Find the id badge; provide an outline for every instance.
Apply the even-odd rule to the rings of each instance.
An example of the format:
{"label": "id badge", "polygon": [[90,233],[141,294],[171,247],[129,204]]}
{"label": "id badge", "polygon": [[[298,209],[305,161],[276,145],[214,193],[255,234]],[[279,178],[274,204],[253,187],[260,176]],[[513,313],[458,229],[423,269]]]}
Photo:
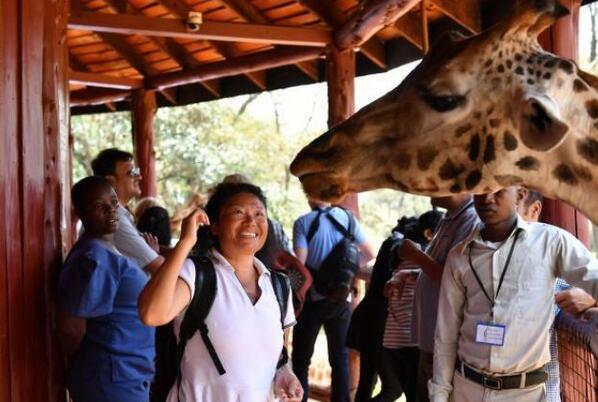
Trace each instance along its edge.
{"label": "id badge", "polygon": [[506,329],[505,325],[486,323],[478,323],[476,327],[476,333],[475,342],[478,343],[491,345],[496,346],[504,346],[504,341]]}

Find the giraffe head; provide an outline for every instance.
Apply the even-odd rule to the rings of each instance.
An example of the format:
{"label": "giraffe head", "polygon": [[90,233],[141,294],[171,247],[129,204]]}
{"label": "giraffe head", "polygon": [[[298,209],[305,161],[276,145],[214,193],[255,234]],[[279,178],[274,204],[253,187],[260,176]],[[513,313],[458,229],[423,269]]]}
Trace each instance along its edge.
{"label": "giraffe head", "polygon": [[392,188],[416,194],[439,196],[463,192],[483,193],[515,184],[522,184],[573,204],[586,213],[594,222],[598,221],[598,208],[590,208],[590,199],[598,194],[598,79],[578,69],[575,63],[545,52],[536,41],[539,33],[568,11],[555,0],[518,0],[511,16],[482,34],[467,38],[451,33],[441,39],[416,68],[396,89],[364,108],[305,147],[292,162],[291,171],[300,178],[305,190],[310,196],[336,202],[349,192],[358,192],[378,188]]}

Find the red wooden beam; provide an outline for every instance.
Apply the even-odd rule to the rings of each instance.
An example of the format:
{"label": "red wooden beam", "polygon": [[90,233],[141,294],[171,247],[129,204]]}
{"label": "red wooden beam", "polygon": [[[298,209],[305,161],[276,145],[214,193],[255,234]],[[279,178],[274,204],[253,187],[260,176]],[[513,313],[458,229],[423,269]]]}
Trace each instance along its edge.
{"label": "red wooden beam", "polygon": [[108,75],[95,73],[78,71],[71,71],[69,74],[69,83],[74,84],[80,84],[88,86],[97,87],[117,89],[134,89],[143,87],[143,80],[141,79],[122,77],[110,76]]}
{"label": "red wooden beam", "polygon": [[157,186],[156,163],[154,144],[155,140],[154,127],[155,114],[157,109],[155,92],[141,89],[133,91],[131,104],[132,118],[132,130],[135,152],[135,156],[142,175],[141,185],[142,197],[157,196]]}
{"label": "red wooden beam", "polygon": [[341,49],[345,49],[351,47],[358,47],[372,37],[377,32],[384,27],[392,25],[402,16],[418,4],[422,0],[370,0],[362,3],[357,11],[335,34],[334,42],[337,47]]}
{"label": "red wooden beam", "polygon": [[131,96],[131,91],[125,91],[112,89],[98,88],[92,88],[83,90],[75,91],[70,94],[70,106],[84,106],[101,104],[109,102],[116,102],[124,100]]}
{"label": "red wooden beam", "polygon": [[231,76],[259,70],[273,68],[315,59],[323,55],[324,50],[319,48],[302,48],[282,47],[274,50],[266,51],[238,57],[234,59],[211,63],[193,70],[169,73],[164,74],[160,76],[150,78],[146,80],[146,87],[160,89],[189,84]]}
{"label": "red wooden beam", "polygon": [[182,20],[162,18],[151,18],[134,15],[119,15],[95,12],[75,12],[71,17],[68,27],[72,29],[88,30],[98,32],[121,34],[181,38],[204,39],[210,40],[287,45],[325,47],[331,40],[331,31],[322,29],[245,23],[204,21],[199,31],[195,32],[188,32]]}

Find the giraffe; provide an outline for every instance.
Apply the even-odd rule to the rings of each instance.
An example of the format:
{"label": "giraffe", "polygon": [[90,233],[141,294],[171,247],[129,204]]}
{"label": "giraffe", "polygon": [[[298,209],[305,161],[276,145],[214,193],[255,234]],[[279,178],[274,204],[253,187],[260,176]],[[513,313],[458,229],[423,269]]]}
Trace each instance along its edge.
{"label": "giraffe", "polygon": [[517,0],[510,16],[490,29],[476,36],[466,38],[456,33],[448,33],[423,59],[419,66],[396,88],[318,138],[302,149],[291,164],[291,172],[299,178],[306,193],[315,198],[337,202],[350,192],[359,192],[379,188],[390,188],[421,195],[440,196],[464,192],[485,193],[518,183],[538,190],[546,195],[566,201],[580,209],[594,222],[598,224],[598,208],[592,208],[592,199],[598,199],[598,78],[580,70],[574,62],[548,53],[541,48],[537,40],[539,33],[569,11],[556,0]]}

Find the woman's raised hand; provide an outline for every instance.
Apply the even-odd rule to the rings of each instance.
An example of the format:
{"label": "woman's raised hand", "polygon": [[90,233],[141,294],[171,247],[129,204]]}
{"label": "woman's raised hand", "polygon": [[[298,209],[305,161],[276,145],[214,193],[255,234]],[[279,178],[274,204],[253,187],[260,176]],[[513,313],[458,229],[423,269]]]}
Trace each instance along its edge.
{"label": "woman's raised hand", "polygon": [[184,219],[182,222],[181,233],[181,240],[186,240],[192,242],[194,245],[197,240],[197,231],[199,227],[210,224],[209,219],[207,215],[203,210],[198,208]]}

